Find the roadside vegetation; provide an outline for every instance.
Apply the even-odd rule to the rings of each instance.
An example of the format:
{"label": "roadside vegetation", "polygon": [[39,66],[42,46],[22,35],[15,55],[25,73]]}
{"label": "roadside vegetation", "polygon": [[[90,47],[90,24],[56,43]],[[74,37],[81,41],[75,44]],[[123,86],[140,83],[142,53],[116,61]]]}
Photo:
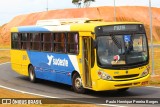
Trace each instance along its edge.
{"label": "roadside vegetation", "polygon": [[0,63],[10,62],[10,51],[8,50],[0,50]]}
{"label": "roadside vegetation", "polygon": [[[150,83],[150,85],[156,86],[160,86],[160,47],[158,48],[154,48],[154,74],[151,78]],[[152,61],[150,60],[150,66],[152,66]],[[151,51],[150,53],[150,58],[151,60]],[[149,69],[152,70],[152,68]]]}
{"label": "roadside vegetation", "polygon": [[9,49],[11,47],[8,45],[4,45],[0,44],[0,49]]}

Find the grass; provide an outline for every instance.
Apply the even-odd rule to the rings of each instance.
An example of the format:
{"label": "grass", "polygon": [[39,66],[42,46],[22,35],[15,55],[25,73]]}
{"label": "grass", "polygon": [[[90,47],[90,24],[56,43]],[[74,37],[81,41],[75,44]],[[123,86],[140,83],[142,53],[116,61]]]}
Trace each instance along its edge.
{"label": "grass", "polygon": [[[154,72],[156,75],[160,75],[160,47],[158,48],[154,48],[154,57],[153,61],[154,65]],[[151,51],[150,54],[150,66],[152,66],[152,60]]]}
{"label": "grass", "polygon": [[[151,84],[149,85],[156,86],[160,86],[160,47],[158,48],[154,48],[154,61],[153,59],[154,67],[154,71],[155,77],[154,74],[151,78],[149,83]],[[152,69],[152,60],[151,49],[150,52],[150,68],[151,66],[150,72]]]}
{"label": "grass", "polygon": [[0,63],[9,62],[10,62],[10,51],[8,50],[0,50]]}
{"label": "grass", "polygon": [[156,76],[152,77],[149,83],[151,84],[149,85],[156,86],[160,86],[160,76]]}
{"label": "grass", "polygon": [[10,45],[4,45],[0,44],[0,49],[9,49],[10,47]]}

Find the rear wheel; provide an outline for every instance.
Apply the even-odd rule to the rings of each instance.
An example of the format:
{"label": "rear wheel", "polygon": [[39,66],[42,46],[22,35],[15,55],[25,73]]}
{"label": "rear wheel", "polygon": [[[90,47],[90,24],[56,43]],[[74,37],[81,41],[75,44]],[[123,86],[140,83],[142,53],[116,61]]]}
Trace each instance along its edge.
{"label": "rear wheel", "polygon": [[75,92],[80,93],[85,93],[85,89],[83,87],[81,78],[76,72],[73,76],[72,81],[73,88]]}
{"label": "rear wheel", "polygon": [[29,74],[30,81],[32,82],[36,82],[36,77],[34,67],[31,65],[30,65],[28,70]]}

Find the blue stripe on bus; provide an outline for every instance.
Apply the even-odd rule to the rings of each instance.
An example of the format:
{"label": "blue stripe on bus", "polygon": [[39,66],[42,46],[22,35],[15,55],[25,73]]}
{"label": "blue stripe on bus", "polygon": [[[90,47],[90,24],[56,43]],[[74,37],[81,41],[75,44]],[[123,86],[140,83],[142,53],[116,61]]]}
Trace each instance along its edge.
{"label": "blue stripe on bus", "polygon": [[21,32],[28,32],[26,31],[33,32],[43,32],[50,31],[48,29],[38,26],[21,26],[23,27],[18,27],[18,31]]}
{"label": "blue stripe on bus", "polygon": [[42,79],[58,82],[70,85],[72,85],[72,80],[71,75],[72,73],[75,69],[72,63],[71,62],[71,61],[67,54],[57,54],[55,53],[41,52],[27,51],[28,54],[32,65],[34,66],[35,70],[36,77]]}

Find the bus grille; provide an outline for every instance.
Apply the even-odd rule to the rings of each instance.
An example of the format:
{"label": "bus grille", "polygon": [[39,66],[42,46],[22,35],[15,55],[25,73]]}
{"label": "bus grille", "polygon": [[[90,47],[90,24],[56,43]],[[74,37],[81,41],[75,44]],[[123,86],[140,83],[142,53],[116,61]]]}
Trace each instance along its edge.
{"label": "bus grille", "polygon": [[139,76],[139,74],[132,74],[130,75],[124,75],[118,76],[114,76],[115,79],[122,79],[131,78]]}

